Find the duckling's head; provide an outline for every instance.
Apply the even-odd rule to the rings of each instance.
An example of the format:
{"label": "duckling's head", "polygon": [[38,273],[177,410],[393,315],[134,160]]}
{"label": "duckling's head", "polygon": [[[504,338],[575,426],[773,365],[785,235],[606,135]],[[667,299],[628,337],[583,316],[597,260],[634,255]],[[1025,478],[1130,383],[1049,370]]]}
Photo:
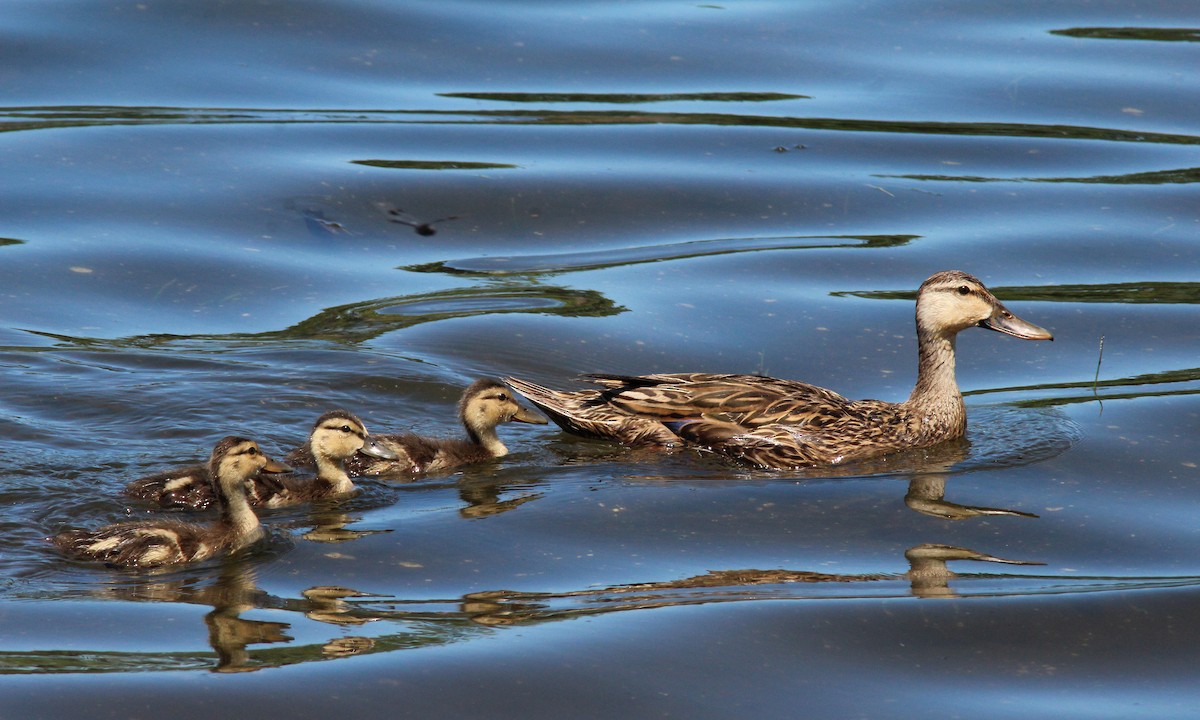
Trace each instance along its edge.
{"label": "duckling's head", "polygon": [[466,388],[459,402],[458,409],[459,415],[469,434],[474,437],[481,433],[491,432],[499,424],[510,422],[521,422],[535,424],[547,424],[548,420],[539,414],[518,404],[507,386],[495,379],[485,378],[476,381]]}
{"label": "duckling's head", "polygon": [[1053,336],[1049,331],[1021,319],[1008,310],[977,278],[960,271],[944,271],[931,276],[921,286],[917,295],[916,316],[919,331],[951,338],[961,330],[974,326],[986,328],[1027,340],[1052,340]]}
{"label": "duckling's head", "polygon": [[395,454],[379,445],[369,434],[364,424],[354,415],[344,410],[335,410],[323,414],[315,423],[310,435],[310,448],[314,456],[335,461],[340,461],[352,456],[357,452],[376,457],[387,459],[395,459]]}
{"label": "duckling's head", "polygon": [[259,472],[272,473],[290,472],[291,468],[266,456],[254,441],[236,436],[229,436],[224,438],[215,446],[210,459],[210,473],[218,485],[218,490],[243,487],[246,480]]}

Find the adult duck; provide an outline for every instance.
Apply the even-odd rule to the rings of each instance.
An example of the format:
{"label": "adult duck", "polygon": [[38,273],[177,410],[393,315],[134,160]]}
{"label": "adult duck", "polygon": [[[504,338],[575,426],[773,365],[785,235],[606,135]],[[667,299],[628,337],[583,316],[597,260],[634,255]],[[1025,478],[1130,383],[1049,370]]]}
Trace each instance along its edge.
{"label": "adult duck", "polygon": [[916,386],[907,400],[897,403],[874,400],[851,401],[834,392],[802,382],[751,375],[694,373],[623,376],[601,374],[584,376],[604,389],[562,392],[512,377],[504,380],[568,432],[630,444],[671,446],[684,443],[718,452],[763,468],[781,469],[852,462],[907,449],[926,447],[963,436],[966,426],[965,407],[955,377],[955,338],[960,331],[976,326],[1028,340],[1053,340],[1051,333],[1012,314],[977,278],[960,271],[942,271],[928,278],[918,290],[916,304],[918,371]]}
{"label": "adult duck", "polygon": [[194,562],[238,551],[261,539],[265,533],[246,496],[246,480],[260,473],[279,473],[291,471],[289,467],[266,456],[254,441],[230,435],[216,444],[210,458],[209,472],[214,481],[214,490],[220,515],[214,523],[206,525],[167,520],[131,522],[108,525],[95,530],[67,530],[50,539],[66,555],[79,559],[99,561],[116,566],[132,568],[150,568]]}

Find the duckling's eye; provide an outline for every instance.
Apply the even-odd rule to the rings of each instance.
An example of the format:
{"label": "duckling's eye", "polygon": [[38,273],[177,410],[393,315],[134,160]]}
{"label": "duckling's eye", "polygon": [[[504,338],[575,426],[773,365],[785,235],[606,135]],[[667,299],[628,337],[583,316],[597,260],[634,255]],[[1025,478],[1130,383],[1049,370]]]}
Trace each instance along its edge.
{"label": "duckling's eye", "polygon": [[504,393],[499,393],[496,397],[498,401],[504,402],[508,401],[509,397]]}
{"label": "duckling's eye", "polygon": [[351,433],[353,432],[349,425],[344,425],[339,429],[343,432],[347,433]]}
{"label": "duckling's eye", "polygon": [[252,446],[246,450],[247,454],[251,455],[252,456],[256,455],[260,452],[259,451],[257,447]]}
{"label": "duckling's eye", "polygon": [[965,296],[970,294],[970,289],[967,285],[962,285],[957,288],[958,295]]}

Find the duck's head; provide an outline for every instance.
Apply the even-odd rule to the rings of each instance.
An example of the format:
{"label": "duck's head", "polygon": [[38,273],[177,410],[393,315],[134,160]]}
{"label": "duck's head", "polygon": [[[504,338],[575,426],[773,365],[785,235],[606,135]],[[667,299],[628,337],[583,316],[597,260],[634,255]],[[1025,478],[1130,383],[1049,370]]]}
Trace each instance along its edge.
{"label": "duck's head", "polygon": [[1021,319],[1008,310],[977,278],[960,271],[944,271],[931,276],[921,286],[917,295],[916,317],[919,330],[937,335],[951,336],[974,325],[1029,340],[1053,340],[1053,335],[1045,329]]}
{"label": "duck's head", "polygon": [[272,459],[263,453],[256,442],[248,439],[234,436],[229,436],[224,438],[215,446],[210,459],[210,473],[217,483],[219,489],[227,489],[244,486],[245,481],[258,473],[284,473],[292,471],[290,467]]}
{"label": "duck's head", "polygon": [[340,461],[352,456],[357,452],[374,457],[385,459],[396,459],[395,453],[381,446],[369,434],[364,424],[354,415],[344,410],[334,410],[324,414],[316,421],[310,434],[310,448],[314,456]]}
{"label": "duck's head", "polygon": [[468,432],[473,434],[481,431],[493,429],[500,424],[510,422],[519,422],[535,424],[547,424],[548,420],[536,412],[528,409],[516,402],[510,389],[496,379],[486,378],[475,381],[464,392],[458,404],[459,415]]}

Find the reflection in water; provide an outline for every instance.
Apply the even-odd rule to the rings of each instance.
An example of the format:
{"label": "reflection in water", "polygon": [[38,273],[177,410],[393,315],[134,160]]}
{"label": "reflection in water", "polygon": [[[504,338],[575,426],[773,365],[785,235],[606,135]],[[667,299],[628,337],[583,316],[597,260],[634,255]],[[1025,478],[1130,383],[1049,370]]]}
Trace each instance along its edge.
{"label": "reflection in water", "polygon": [[[1042,286],[1006,286],[994,288],[993,293],[1009,301],[1084,303],[1173,304],[1200,304],[1200,283],[1185,281],[1177,282],[1147,281],[1100,284],[1069,284]],[[836,296],[851,296],[869,299],[896,300],[914,300],[916,292],[906,290],[890,291],[839,291],[830,294]]]}
{"label": "reflection in water", "polygon": [[1186,28],[1117,27],[1082,27],[1059,30],[1050,30],[1050,34],[1079,38],[1126,40],[1140,40],[1178,42],[1200,42],[1200,29]]}
{"label": "reflection in water", "polygon": [[761,251],[844,248],[893,248],[906,245],[919,237],[912,235],[835,235],[831,236],[794,236],[729,238],[570,253],[510,256],[487,256],[407,266],[404,271],[488,276],[553,274],[692,258]]}
{"label": "reflection in water", "polygon": [[[1029,394],[1040,391],[1063,390],[1078,390],[1082,392],[1070,395],[1059,393],[1049,397],[1014,400],[1013,405],[1020,408],[1042,408],[1115,399],[1135,399],[1171,396],[1184,396],[1200,394],[1200,387],[1195,385],[1200,379],[1200,368],[1187,368],[1114,379],[1091,379],[1083,381],[975,390],[965,394],[979,395],[991,393],[1024,393]],[[1159,390],[1132,389],[1162,385],[1174,385],[1170,388]],[[1111,392],[1111,388],[1132,388],[1125,392]]]}
{"label": "reflection in water", "polygon": [[637,104],[657,102],[702,101],[711,102],[760,102],[802,99],[810,99],[810,96],[778,93],[726,92],[657,94],[609,93],[516,93],[458,92],[456,93],[438,93],[442,97],[517,103],[581,103],[604,104]]}
{"label": "reflection in water", "polygon": [[[362,160],[351,160],[352,163],[365,166],[388,169],[427,170],[473,170],[496,169],[514,169],[519,166],[508,164],[483,162],[461,161],[398,160],[366,159]],[[418,233],[422,234],[434,234],[432,233]]]}
{"label": "reflection in water", "polygon": [[[197,588],[194,578],[89,592],[83,597],[136,602],[205,604],[214,608],[204,617],[213,654],[184,651],[0,652],[0,674],[93,673],[208,669],[214,672],[237,672],[468,641],[507,626],[524,626],[611,613],[736,602],[914,597],[918,598],[995,597],[1088,592],[1165,587],[1194,587],[1200,583],[1196,577],[1070,577],[1047,575],[954,572],[947,563],[969,561],[1000,565],[1035,566],[1041,562],[1006,559],[949,544],[923,543],[904,550],[907,571],[842,574],[804,570],[724,570],[678,579],[558,592],[492,590],[468,592],[454,599],[400,598],[370,594],[342,586],[312,586],[295,599],[274,597],[256,588],[251,568],[243,561],[227,561],[213,585]],[[373,626],[390,631],[368,637],[339,635],[318,643],[291,646],[290,623],[251,620],[241,616],[254,609],[296,613],[309,621],[343,628]],[[251,648],[255,645],[287,645],[283,647]]]}
{"label": "reflection in water", "polygon": [[31,334],[52,339],[70,346],[104,350],[122,348],[148,348],[190,341],[216,341],[222,343],[221,350],[235,348],[244,343],[257,347],[269,341],[320,340],[343,343],[362,343],[388,333],[427,322],[504,313],[532,313],[570,317],[605,317],[625,312],[625,307],[616,304],[598,291],[508,282],[413,295],[381,298],[328,308],[311,317],[283,330],[257,333],[201,334],[186,336],[161,334],[137,336],[109,340],[71,336],[35,330],[26,331]]}
{"label": "reflection in water", "polygon": [[1002,182],[1037,183],[1063,183],[1133,185],[1179,184],[1200,182],[1200,168],[1181,168],[1182,169],[1152,171],[1117,175],[1107,175],[1076,177],[1006,177],[960,176],[937,174],[878,174],[874,177],[894,179],[903,179],[921,181],[983,183]]}
{"label": "reflection in water", "polygon": [[331,220],[325,216],[323,211],[311,209],[303,209],[301,213],[307,228],[311,234],[319,237],[325,235],[349,234],[349,231],[341,223]]}
{"label": "reflection in water", "polygon": [[465,504],[459,511],[460,516],[466,519],[477,519],[501,514],[514,509],[528,502],[540,499],[545,495],[539,492],[525,493],[512,498],[501,499],[503,492],[507,489],[506,485],[487,478],[465,479],[456,484],[460,498]]}
{"label": "reflection in water", "polygon": [[372,535],[391,532],[391,529],[367,530],[350,529],[348,525],[360,519],[336,509],[314,509],[309,515],[309,522],[314,526],[302,534],[303,538],[310,541],[325,543],[341,543]]}
{"label": "reflection in water", "polygon": [[315,111],[294,109],[186,108],[123,106],[33,106],[0,110],[0,132],[30,131],[74,127],[177,124],[208,124],[231,125],[258,124],[423,124],[453,121],[458,123],[603,126],[614,125],[693,125],[784,128],[844,132],[975,137],[1012,137],[1093,140],[1116,142],[1200,145],[1200,137],[1192,135],[1132,131],[1122,129],[1058,124],[892,120],[848,118],[818,118],[726,113],[683,113],[630,111],[472,110],[401,110]]}
{"label": "reflection in water", "polygon": [[987,507],[962,505],[946,501],[944,497],[948,475],[942,474],[916,475],[910,480],[904,502],[912,510],[927,515],[952,520],[958,520],[987,515],[1004,515],[1031,518],[1038,518],[1035,514],[1020,511]]}
{"label": "reflection in water", "polygon": [[[423,236],[430,236],[435,235],[437,231],[432,226],[442,222],[458,219],[458,216],[454,215],[444,217],[429,221],[421,221],[398,208],[392,207],[385,207],[384,210],[389,217],[389,222],[405,225],[411,227],[416,234]],[[476,163],[475,165],[484,165]]]}

